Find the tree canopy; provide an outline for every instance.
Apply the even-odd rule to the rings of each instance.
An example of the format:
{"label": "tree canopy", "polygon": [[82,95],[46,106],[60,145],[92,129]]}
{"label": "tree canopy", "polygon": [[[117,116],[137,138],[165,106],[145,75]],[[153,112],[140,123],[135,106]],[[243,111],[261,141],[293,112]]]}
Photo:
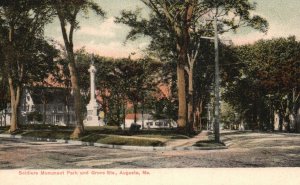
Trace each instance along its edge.
{"label": "tree canopy", "polygon": [[[203,0],[170,1],[154,0],[141,0],[151,12],[147,18],[141,16],[141,10],[131,11],[124,10],[121,15],[116,21],[130,26],[131,30],[126,38],[132,40],[136,39],[140,36],[147,36],[151,38],[149,49],[154,56],[159,58],[164,61],[173,62],[176,64],[176,75],[178,107],[178,126],[181,128],[187,128],[187,132],[195,120],[191,113],[195,111],[194,106],[194,93],[193,86],[194,65],[203,55],[201,52],[198,59],[196,55],[191,55],[198,53],[200,43],[201,46],[201,36],[212,36],[213,32],[209,31],[213,26],[213,20],[215,17],[218,21],[218,32],[223,33],[230,30],[234,31],[241,26],[250,26],[261,31],[266,32],[268,28],[268,24],[265,19],[257,15],[252,14],[251,11],[255,10],[255,3],[251,3],[247,0],[233,0],[229,1],[217,0],[211,1]],[[186,80],[186,72],[190,78]],[[188,120],[188,126],[185,125]]]}
{"label": "tree canopy", "polygon": [[[297,105],[299,105],[299,78],[300,72],[299,55],[300,43],[293,37],[289,37],[287,38],[280,38],[268,40],[261,40],[251,45],[240,46],[236,48],[238,59],[238,63],[240,63],[239,72],[238,76],[232,75],[226,86],[227,91],[224,95],[226,101],[230,102],[233,107],[240,112],[249,113],[249,117],[252,114],[260,115],[261,119],[258,120],[260,129],[266,124],[270,129],[269,120],[269,116],[265,116],[264,112],[277,111],[280,115],[281,118],[285,118],[285,121],[289,122],[289,114],[295,114]],[[256,122],[256,120],[251,120],[251,122]]]}

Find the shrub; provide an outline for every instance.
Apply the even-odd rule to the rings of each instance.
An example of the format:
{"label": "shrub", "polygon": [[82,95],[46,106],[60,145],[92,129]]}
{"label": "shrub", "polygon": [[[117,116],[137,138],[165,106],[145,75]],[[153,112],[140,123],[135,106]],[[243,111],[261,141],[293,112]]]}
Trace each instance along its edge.
{"label": "shrub", "polygon": [[29,113],[27,117],[28,119],[28,121],[35,121],[42,122],[43,121],[43,117],[42,114],[41,114],[37,112],[31,112],[33,113]]}
{"label": "shrub", "polygon": [[134,123],[132,123],[129,129],[130,132],[138,132],[140,129],[141,127],[142,126]]}

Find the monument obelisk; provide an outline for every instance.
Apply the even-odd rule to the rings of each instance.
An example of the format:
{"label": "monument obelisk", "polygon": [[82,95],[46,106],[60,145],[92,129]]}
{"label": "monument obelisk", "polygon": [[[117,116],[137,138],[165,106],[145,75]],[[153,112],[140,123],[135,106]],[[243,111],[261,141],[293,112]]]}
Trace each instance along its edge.
{"label": "monument obelisk", "polygon": [[87,117],[85,121],[85,126],[103,126],[100,121],[97,113],[98,107],[99,109],[95,96],[95,75],[97,71],[94,65],[94,59],[92,55],[91,57],[91,63],[90,67],[88,71],[90,72],[90,100],[88,105],[87,106]]}

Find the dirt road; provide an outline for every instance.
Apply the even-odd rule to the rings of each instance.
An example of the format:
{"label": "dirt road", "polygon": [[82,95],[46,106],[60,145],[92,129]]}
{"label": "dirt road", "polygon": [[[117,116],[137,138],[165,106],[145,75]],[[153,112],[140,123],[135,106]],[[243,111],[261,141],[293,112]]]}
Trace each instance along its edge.
{"label": "dirt road", "polygon": [[181,151],[156,151],[152,152],[112,149],[107,149],[89,146],[79,146],[67,144],[40,142],[24,141],[16,139],[8,139],[0,138],[0,169],[16,169],[21,168],[32,169],[36,169],[87,168],[180,168],[203,167],[300,167],[300,134],[284,134],[254,133],[250,132],[238,133],[222,133],[222,139],[229,145],[229,149],[221,150]]}

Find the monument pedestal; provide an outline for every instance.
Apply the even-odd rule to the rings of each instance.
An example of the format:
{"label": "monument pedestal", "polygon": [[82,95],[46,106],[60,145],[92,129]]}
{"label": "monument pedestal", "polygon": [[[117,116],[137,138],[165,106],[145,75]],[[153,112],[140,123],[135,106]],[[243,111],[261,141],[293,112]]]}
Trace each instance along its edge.
{"label": "monument pedestal", "polygon": [[85,122],[85,126],[103,126],[105,125],[103,121],[99,119],[99,115],[98,117],[97,112],[98,106],[96,101],[92,102],[90,102],[87,106],[87,116]]}

